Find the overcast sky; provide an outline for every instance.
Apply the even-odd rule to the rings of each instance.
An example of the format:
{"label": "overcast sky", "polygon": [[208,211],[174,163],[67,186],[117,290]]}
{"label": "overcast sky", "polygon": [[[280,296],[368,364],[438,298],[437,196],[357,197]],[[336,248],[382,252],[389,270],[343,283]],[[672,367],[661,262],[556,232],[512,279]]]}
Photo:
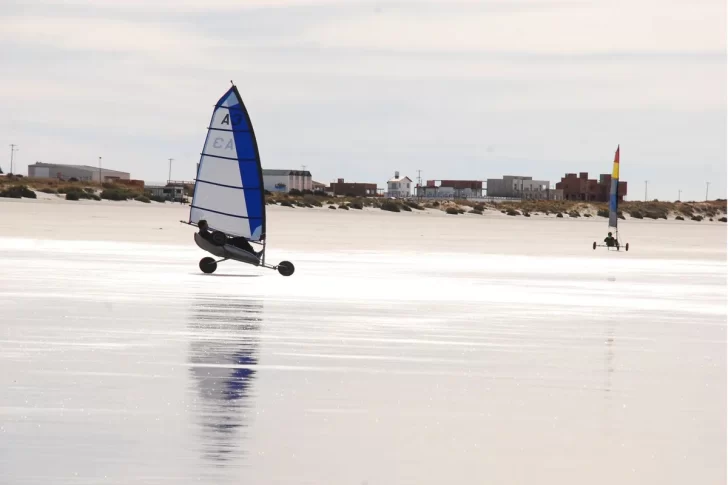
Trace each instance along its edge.
{"label": "overcast sky", "polygon": [[566,172],[609,173],[616,145],[622,144],[622,179],[629,182],[628,199],[643,199],[646,179],[650,198],[676,199],[680,188],[684,199],[702,200],[709,180],[711,197],[726,197],[726,13],[724,0],[497,0],[348,1],[340,0],[68,0],[62,1],[0,0],[0,168],[9,171],[10,143],[20,145],[16,157],[21,174],[34,161],[96,165],[102,155],[104,167],[132,172],[132,177],[156,181],[167,180],[168,158],[174,158],[173,179],[193,179],[214,102],[228,89],[231,78],[238,85],[256,130],[264,168],[299,168],[304,164],[318,182],[338,179],[383,184],[397,170],[415,179],[420,168],[424,179],[485,179],[510,174],[557,181]]}

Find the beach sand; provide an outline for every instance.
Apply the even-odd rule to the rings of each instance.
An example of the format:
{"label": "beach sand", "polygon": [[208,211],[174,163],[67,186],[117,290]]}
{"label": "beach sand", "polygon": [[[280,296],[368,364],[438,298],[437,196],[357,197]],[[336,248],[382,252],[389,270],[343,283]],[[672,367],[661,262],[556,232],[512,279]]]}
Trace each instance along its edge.
{"label": "beach sand", "polygon": [[293,261],[297,272],[287,279],[273,271],[226,261],[214,275],[201,275],[196,263],[206,254],[194,245],[185,206],[124,202],[0,200],[0,250],[4,254],[0,284],[0,466],[3,484],[309,483],[406,484],[479,483],[642,484],[726,483],[726,225],[718,222],[625,221],[619,231],[631,251],[618,253],[590,247],[607,235],[606,219],[511,218],[498,213],[452,216],[436,211],[404,213],[268,207],[268,259]]}

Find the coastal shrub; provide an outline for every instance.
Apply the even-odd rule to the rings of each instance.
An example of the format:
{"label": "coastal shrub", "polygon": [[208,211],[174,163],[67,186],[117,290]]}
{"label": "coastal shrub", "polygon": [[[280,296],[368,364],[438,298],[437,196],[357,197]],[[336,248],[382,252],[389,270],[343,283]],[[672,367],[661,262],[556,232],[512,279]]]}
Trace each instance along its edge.
{"label": "coastal shrub", "polygon": [[291,189],[288,193],[289,195],[294,196],[301,196],[303,195],[301,191],[297,189]]}
{"label": "coastal shrub", "polygon": [[402,204],[400,207],[402,211],[412,212],[412,208],[409,206],[405,204]]}
{"label": "coastal shrub", "polygon": [[579,212],[575,210],[573,210],[568,213],[568,215],[572,218],[577,218],[581,216]]}
{"label": "coastal shrub", "polygon": [[531,217],[531,214],[527,211],[523,211],[523,214],[521,214],[525,217]]}
{"label": "coastal shrub", "polygon": [[293,203],[287,200],[284,200],[280,202],[280,205],[285,207],[289,207],[293,208],[294,207]]}
{"label": "coastal shrub", "polygon": [[317,207],[322,207],[322,203],[314,196],[309,194],[304,196],[304,201],[312,206]]}
{"label": "coastal shrub", "polygon": [[517,211],[513,209],[509,208],[508,210],[507,208],[506,214],[509,216],[516,216],[521,215],[520,212]]}
{"label": "coastal shrub", "polygon": [[677,209],[678,212],[684,216],[691,217],[692,217],[694,213],[694,209],[691,205],[687,204],[680,204]]}
{"label": "coastal shrub", "polygon": [[18,199],[23,198],[27,198],[36,199],[37,197],[36,193],[24,185],[20,185],[11,187],[5,190],[0,191],[0,197],[9,198],[16,198]]}
{"label": "coastal shrub", "polygon": [[473,209],[468,212],[470,213],[479,215],[483,215],[483,211],[476,208],[473,208]]}
{"label": "coastal shrub", "polygon": [[[152,196],[148,196],[150,200],[156,202],[161,203],[165,203],[166,201],[166,199],[164,197],[156,195]],[[266,202],[268,202],[267,199]]]}
{"label": "coastal shrub", "polygon": [[675,219],[678,220],[683,221],[684,219],[684,217],[678,215]]}
{"label": "coastal shrub", "polygon": [[344,205],[340,205],[338,208],[338,209],[345,210],[349,210],[349,206],[345,204]]}
{"label": "coastal shrub", "polygon": [[86,187],[88,188],[86,188],[83,189],[86,193],[93,194],[95,193],[95,189]]}
{"label": "coastal shrub", "polygon": [[720,217],[722,218],[718,219],[719,222],[724,222],[724,223],[728,222],[728,218],[724,217]]}
{"label": "coastal shrub", "polygon": [[[82,200],[82,199],[98,201],[102,199],[97,195],[93,193],[89,193],[82,189],[78,187],[66,187],[58,189],[58,193],[66,193],[66,200]],[[68,196],[71,195],[71,197]]]}
{"label": "coastal shrub", "polygon": [[454,207],[447,207],[445,211],[448,214],[454,215],[458,215],[459,213],[458,209]]}
{"label": "coastal shrub", "polygon": [[417,202],[411,201],[405,201],[404,204],[410,208],[412,209],[419,210],[424,210],[424,207],[423,207],[419,204]]}
{"label": "coastal shrub", "polygon": [[603,209],[599,209],[597,213],[597,216],[608,218],[609,216],[609,210]]}
{"label": "coastal shrub", "polygon": [[363,210],[363,205],[361,202],[357,201],[356,201],[349,204],[350,208],[359,210]]}
{"label": "coastal shrub", "polygon": [[124,201],[129,199],[129,193],[126,191],[118,189],[104,189],[99,196],[103,199],[117,201]]}
{"label": "coastal shrub", "polygon": [[382,210],[393,212],[400,212],[400,206],[397,204],[391,201],[386,201],[380,206],[381,210]]}
{"label": "coastal shrub", "polygon": [[40,192],[48,194],[56,194],[59,192],[55,189],[51,188],[44,188],[40,189]]}
{"label": "coastal shrub", "polygon": [[562,218],[564,217],[562,213],[560,212],[558,212],[556,216],[558,218]]}
{"label": "coastal shrub", "polygon": [[458,209],[458,213],[460,214],[464,214],[466,212],[465,209],[459,208]]}
{"label": "coastal shrub", "polygon": [[135,200],[140,202],[147,203],[151,203],[151,200],[147,197],[142,195],[137,197],[136,196]]}
{"label": "coastal shrub", "polygon": [[336,206],[332,205],[329,205],[328,208],[331,209],[336,210]]}
{"label": "coastal shrub", "polygon": [[712,222],[715,220],[712,218],[710,218],[709,221]]}
{"label": "coastal shrub", "polygon": [[506,212],[508,211],[504,210],[499,211],[504,214],[506,214]]}
{"label": "coastal shrub", "polygon": [[699,222],[703,220],[703,216],[697,215],[690,218],[692,219],[690,220]]}
{"label": "coastal shrub", "polygon": [[314,196],[324,197],[327,195],[325,191],[319,190],[315,190],[313,193]]}
{"label": "coastal shrub", "polygon": [[264,195],[268,196],[273,194],[271,193],[273,192],[268,191],[270,190],[264,189]]}
{"label": "coastal shrub", "polygon": [[433,201],[432,204],[433,207],[439,207],[440,203],[437,201]]}
{"label": "coastal shrub", "polygon": [[641,212],[637,210],[632,210],[634,211],[630,211],[629,214],[631,218],[639,219],[643,219],[643,216]]}
{"label": "coastal shrub", "polygon": [[305,189],[301,191],[301,194],[305,196],[306,195],[313,195],[313,191],[308,189]]}
{"label": "coastal shrub", "polygon": [[476,203],[473,209],[476,210],[483,212],[485,209],[485,205],[482,203]]}

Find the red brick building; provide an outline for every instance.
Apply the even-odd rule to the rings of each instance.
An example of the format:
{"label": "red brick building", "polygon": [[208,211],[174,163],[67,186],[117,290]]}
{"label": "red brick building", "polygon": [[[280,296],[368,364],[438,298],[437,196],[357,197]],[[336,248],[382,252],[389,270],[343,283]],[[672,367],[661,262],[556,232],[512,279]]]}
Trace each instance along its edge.
{"label": "red brick building", "polygon": [[[582,172],[578,176],[574,173],[567,173],[556,185],[557,190],[563,190],[563,198],[566,200],[576,200],[602,202],[608,202],[611,188],[611,174],[602,174],[598,180],[588,178],[588,173]],[[620,181],[618,188],[618,198],[621,202],[627,193],[627,181]]]}
{"label": "red brick building", "polygon": [[369,197],[377,195],[377,187],[376,183],[346,183],[342,177],[335,183],[331,183],[329,189],[334,195],[340,195],[345,196],[347,195],[361,197]]}

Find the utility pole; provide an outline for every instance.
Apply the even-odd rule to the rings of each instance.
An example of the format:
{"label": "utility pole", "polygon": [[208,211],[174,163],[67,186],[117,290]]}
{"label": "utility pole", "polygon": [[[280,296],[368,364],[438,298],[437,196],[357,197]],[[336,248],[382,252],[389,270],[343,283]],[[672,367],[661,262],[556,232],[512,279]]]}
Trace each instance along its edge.
{"label": "utility pole", "polygon": [[645,199],[644,199],[646,203],[647,201],[647,190],[648,180],[645,180],[645,197],[644,195]]}
{"label": "utility pole", "polygon": [[678,202],[682,201],[681,200],[681,194],[682,190],[680,189],[679,188],[678,195]]}
{"label": "utility pole", "polygon": [[172,182],[171,181],[171,177],[172,163],[174,159],[173,158],[169,158],[169,168],[168,179],[168,183]]}
{"label": "utility pole", "polygon": [[416,191],[416,197],[417,195],[419,199],[420,197],[421,199],[423,191],[422,186],[421,172],[421,168],[417,170],[418,175],[418,179]]}
{"label": "utility pole", "polygon": [[102,171],[102,157],[100,156],[98,157],[99,171],[99,183],[101,183],[103,182]]}
{"label": "utility pole", "polygon": [[14,175],[13,163],[14,157],[14,153],[20,149],[15,147],[17,147],[17,145],[15,144],[10,144],[11,149],[10,166],[10,173]]}
{"label": "utility pole", "polygon": [[706,182],[706,193],[705,200],[708,201],[708,191],[710,183],[711,182]]}

